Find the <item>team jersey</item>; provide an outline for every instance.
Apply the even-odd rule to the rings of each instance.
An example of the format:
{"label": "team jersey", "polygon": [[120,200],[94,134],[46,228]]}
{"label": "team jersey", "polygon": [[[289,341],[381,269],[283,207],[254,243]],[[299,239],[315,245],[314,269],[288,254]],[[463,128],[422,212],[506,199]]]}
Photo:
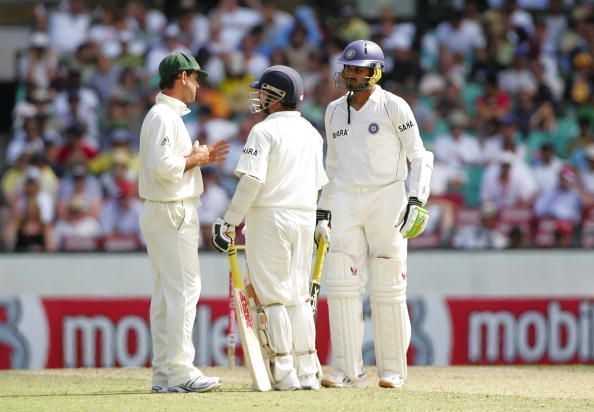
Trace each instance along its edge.
{"label": "team jersey", "polygon": [[328,181],[323,165],[323,139],[316,129],[296,111],[282,111],[271,114],[264,120],[254,126],[251,130],[235,171],[237,177],[247,174],[264,183],[251,207],[273,207],[309,210],[314,211],[316,207],[318,190]]}
{"label": "team jersey", "polygon": [[[348,120],[346,95],[330,103],[325,114],[325,122],[327,145],[326,169],[330,183],[324,188],[319,208],[330,209],[334,189],[344,187],[379,187],[398,181],[406,180],[408,173],[406,158],[413,162],[423,158],[425,151],[416,121],[410,107],[406,101],[376,85],[367,102],[358,110],[350,107],[350,124]],[[410,196],[416,196],[414,186],[411,185]]]}
{"label": "team jersey", "polygon": [[139,155],[140,159],[139,178],[139,197],[148,200],[166,202],[174,201],[198,197],[203,191],[203,183],[200,168],[196,167],[188,171],[184,172],[186,161],[185,157],[191,153],[192,147],[192,142],[186,127],[181,117],[190,112],[186,105],[181,101],[159,92],[156,98],[156,103],[147,114],[141,127]]}

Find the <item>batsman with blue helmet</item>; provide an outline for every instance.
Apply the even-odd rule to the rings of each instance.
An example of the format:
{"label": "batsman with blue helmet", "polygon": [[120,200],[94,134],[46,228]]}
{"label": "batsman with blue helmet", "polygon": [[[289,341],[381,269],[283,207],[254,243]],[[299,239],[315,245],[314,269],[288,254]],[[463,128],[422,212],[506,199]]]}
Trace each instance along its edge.
{"label": "batsman with blue helmet", "polygon": [[[427,202],[434,155],[425,149],[412,110],[405,100],[379,87],[384,65],[384,53],[373,41],[357,40],[348,44],[337,61],[344,67],[335,77],[336,84],[346,90],[345,95],[330,103],[325,114],[325,122],[327,145],[326,170],[330,183],[324,187],[318,206],[316,234],[327,235],[330,218],[332,225],[330,249],[327,258],[327,292],[330,314],[331,335],[335,372],[321,381],[325,387],[354,387],[366,385],[366,375],[363,369],[362,350],[364,323],[361,297],[369,277],[374,342],[380,387],[402,388],[407,375],[406,353],[410,342],[411,328],[406,302],[407,272],[407,239],[418,236],[424,229],[429,217],[423,206]],[[408,176],[408,193],[404,183]]]}

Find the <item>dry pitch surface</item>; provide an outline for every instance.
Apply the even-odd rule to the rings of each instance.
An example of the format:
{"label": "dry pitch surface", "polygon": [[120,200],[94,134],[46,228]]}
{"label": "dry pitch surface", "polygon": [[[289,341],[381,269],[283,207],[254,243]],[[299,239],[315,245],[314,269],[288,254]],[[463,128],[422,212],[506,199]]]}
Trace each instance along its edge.
{"label": "dry pitch surface", "polygon": [[204,373],[221,376],[225,385],[219,391],[202,394],[149,394],[150,373],[149,369],[86,369],[0,372],[0,411],[242,411],[269,411],[273,410],[311,412],[408,410],[415,411],[459,411],[528,410],[583,411],[594,410],[594,367],[590,366],[567,367],[410,367],[408,383],[403,391],[378,388],[374,368],[368,368],[370,386],[364,389],[323,389],[315,392],[309,391],[259,393],[250,391],[250,379],[245,369],[205,368]]}

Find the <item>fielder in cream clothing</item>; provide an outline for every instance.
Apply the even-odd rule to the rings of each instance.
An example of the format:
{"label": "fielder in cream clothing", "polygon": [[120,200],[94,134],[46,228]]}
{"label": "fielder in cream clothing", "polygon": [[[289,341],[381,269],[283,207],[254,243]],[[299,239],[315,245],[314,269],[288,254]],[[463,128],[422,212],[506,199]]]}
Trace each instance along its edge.
{"label": "fielder in cream clothing", "polygon": [[237,188],[223,220],[219,219],[213,226],[213,244],[221,251],[228,250],[230,242],[229,234],[246,216],[246,254],[249,271],[249,288],[257,306],[256,322],[261,345],[266,356],[269,376],[276,390],[319,389],[320,368],[315,349],[315,329],[312,309],[308,301],[316,206],[318,191],[327,181],[323,165],[323,139],[310,123],[302,117],[296,107],[303,95],[303,82],[298,73],[289,67],[279,65],[268,68],[252,87],[258,89],[250,100],[252,112],[264,111],[269,116],[252,128],[235,171],[240,178]]}
{"label": "fielder in cream clothing", "polygon": [[[407,239],[421,234],[429,217],[423,206],[428,198],[433,155],[424,148],[416,121],[408,104],[401,98],[383,90],[376,82],[381,78],[384,56],[380,47],[371,41],[358,40],[347,45],[338,61],[344,68],[337,76],[338,83],[347,87],[346,95],[330,103],[325,114],[326,137],[328,146],[326,166],[330,183],[324,187],[318,204],[316,234],[324,236],[331,245],[326,259],[327,271],[326,289],[329,303],[332,350],[336,372],[322,380],[322,386],[339,388],[365,385],[362,357],[363,319],[361,296],[369,276],[375,353],[380,387],[401,388],[407,375],[406,354],[410,340],[410,323],[406,303],[406,273]],[[410,189],[407,194],[404,183],[408,175],[407,159],[411,162]],[[330,219],[332,223],[331,240],[329,230]]]}
{"label": "fielder in cream clothing", "polygon": [[186,104],[194,102],[199,79],[207,76],[192,56],[177,51],[161,60],[159,68],[161,92],[156,96],[156,103],[146,115],[141,129],[140,146],[139,195],[145,202],[139,219],[153,271],[153,291],[150,312],[153,353],[152,366],[153,370],[152,393],[177,392],[205,392],[218,388],[221,384],[219,378],[204,376],[200,370],[193,365],[195,350],[192,341],[192,332],[201,285],[198,255],[198,199],[203,190],[200,168],[226,158],[228,146],[225,142],[218,142],[209,147],[192,142],[181,117],[190,112]]}

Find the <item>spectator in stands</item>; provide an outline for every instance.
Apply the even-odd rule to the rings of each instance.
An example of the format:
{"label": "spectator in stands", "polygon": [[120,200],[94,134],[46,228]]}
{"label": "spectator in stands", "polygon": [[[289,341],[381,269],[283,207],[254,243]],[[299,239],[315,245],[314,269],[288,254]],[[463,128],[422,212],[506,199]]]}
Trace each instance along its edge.
{"label": "spectator in stands", "polygon": [[537,82],[528,64],[528,60],[530,51],[528,44],[525,43],[517,46],[514,52],[514,57],[512,66],[500,72],[498,79],[498,85],[501,90],[515,96],[520,90],[531,91],[529,92],[535,93],[537,89]]}
{"label": "spectator in stands", "polygon": [[91,17],[86,8],[85,0],[67,0],[60,2],[60,8],[49,12],[48,25],[49,36],[52,46],[62,53],[72,53],[86,38],[91,21]]}
{"label": "spectator in stands", "polygon": [[512,113],[508,113],[503,116],[500,122],[500,133],[490,137],[486,138],[483,144],[483,150],[482,152],[484,163],[492,163],[497,162],[503,152],[507,149],[514,148],[512,150],[520,161],[524,161],[526,154],[526,147],[522,144],[517,131],[517,117]]}
{"label": "spectator in stands", "polygon": [[581,214],[584,204],[591,204],[591,197],[580,183],[574,170],[569,167],[564,167],[559,173],[558,185],[552,189],[540,193],[536,200],[534,208],[536,216],[541,217],[547,217],[556,219],[556,236],[558,237],[559,245],[564,247],[571,246],[572,242],[572,236],[576,227],[581,220]]}
{"label": "spectator in stands", "polygon": [[22,193],[17,201],[16,207],[12,210],[11,217],[7,224],[5,235],[5,243],[8,245],[13,245],[13,250],[17,252],[29,252],[50,251],[54,250],[52,221],[54,216],[54,204],[53,200],[49,194],[40,190],[40,186],[41,174],[40,170],[34,167],[27,168],[23,193]]}
{"label": "spectator in stands", "polygon": [[468,134],[465,131],[468,126],[468,117],[462,110],[454,110],[449,115],[447,119],[450,130],[450,133],[444,134],[437,137],[433,147],[436,158],[452,167],[457,168],[481,163],[482,159],[480,146],[476,137]]}
{"label": "spectator in stands", "polygon": [[32,154],[42,154],[45,149],[45,144],[41,134],[39,118],[35,115],[33,116],[25,117],[24,120],[23,129],[16,132],[7,147],[6,160],[8,164],[13,164],[16,160],[25,151]]}
{"label": "spectator in stands", "polygon": [[47,34],[42,32],[36,32],[31,35],[28,53],[19,60],[19,77],[22,81],[32,83],[38,88],[45,89],[49,87],[57,68],[57,55],[50,45]]}
{"label": "spectator in stands", "polygon": [[571,141],[568,150],[570,159],[573,164],[578,167],[582,166],[585,161],[586,150],[589,146],[594,145],[594,133],[592,133],[590,117],[584,116],[580,116],[578,119],[579,131],[577,137]]}
{"label": "spectator in stands", "polygon": [[460,227],[452,239],[452,246],[457,249],[475,250],[482,249],[503,249],[507,247],[509,242],[506,236],[497,230],[498,220],[499,215],[497,205],[491,202],[484,202],[481,207],[481,220],[479,225],[471,225]]}
{"label": "spectator in stands", "polygon": [[478,117],[478,120],[480,124],[488,122],[492,120],[501,120],[509,111],[512,107],[512,100],[508,93],[505,92],[498,88],[496,77],[492,75],[486,78],[484,93],[477,100],[476,105]]}
{"label": "spectator in stands", "polygon": [[92,89],[96,92],[102,107],[105,107],[109,101],[111,91],[117,89],[121,72],[121,68],[118,66],[113,64],[112,60],[104,54],[100,54],[98,57],[95,69],[87,84]]}
{"label": "spectator in stands", "polygon": [[581,183],[585,189],[590,195],[594,199],[594,144],[592,144],[586,148],[585,153],[585,161],[583,165],[579,168],[579,175]]}
{"label": "spectator in stands", "polygon": [[534,198],[537,189],[532,174],[528,168],[523,162],[519,161],[514,153],[507,152],[503,152],[500,157],[498,163],[492,164],[486,168],[482,178],[480,190],[481,196],[481,202],[491,202],[495,204],[500,211],[503,208],[521,205],[529,205]]}
{"label": "spectator in stands", "polygon": [[77,195],[69,198],[62,216],[59,217],[54,228],[54,240],[57,250],[95,250],[97,246],[96,239],[101,233],[101,228],[99,223],[96,218],[89,213],[90,206],[82,195]]}
{"label": "spectator in stands", "polygon": [[61,147],[57,156],[57,165],[62,171],[67,170],[72,163],[85,163],[90,159],[94,158],[98,153],[97,149],[89,144],[85,139],[85,127],[83,124],[75,123],[65,131],[66,143]]}
{"label": "spectator in stands", "polygon": [[535,178],[538,190],[540,192],[550,191],[557,186],[559,173],[563,167],[563,163],[555,154],[554,147],[551,142],[546,142],[541,145],[540,156],[532,167],[532,171]]}
{"label": "spectator in stands", "polygon": [[103,235],[107,237],[121,235],[140,239],[141,235],[139,220],[142,203],[134,194],[134,189],[131,183],[122,181],[117,184],[117,191],[114,196],[109,197],[101,212],[100,219],[100,223]]}
{"label": "spectator in stands", "polygon": [[465,18],[459,10],[452,9],[449,13],[449,18],[445,21],[437,25],[437,36],[439,43],[452,53],[459,53],[465,56],[470,56],[473,51],[478,49],[482,49],[486,47],[486,41],[481,27],[479,23],[472,19]]}
{"label": "spectator in stands", "polygon": [[94,218],[98,218],[100,214],[101,208],[102,192],[99,184],[96,178],[88,173],[87,167],[83,164],[75,164],[71,169],[70,174],[63,178],[60,189],[58,207],[58,217],[62,219],[66,219],[72,202],[75,198],[80,200],[85,207],[78,212],[86,214]]}

